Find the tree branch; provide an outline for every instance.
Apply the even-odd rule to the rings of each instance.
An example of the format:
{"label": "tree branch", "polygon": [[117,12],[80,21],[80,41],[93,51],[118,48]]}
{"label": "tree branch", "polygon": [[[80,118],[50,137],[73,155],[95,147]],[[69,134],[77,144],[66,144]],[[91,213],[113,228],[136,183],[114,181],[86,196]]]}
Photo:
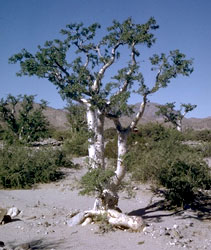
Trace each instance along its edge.
{"label": "tree branch", "polygon": [[114,123],[116,128],[118,131],[122,131],[123,129],[123,128],[120,122],[118,117],[110,113],[106,113],[106,117],[112,120],[113,120]]}
{"label": "tree branch", "polygon": [[135,117],[131,123],[129,127],[130,127],[131,130],[133,130],[136,126],[138,122],[142,117],[144,113],[147,102],[147,95],[149,94],[145,94],[143,97],[143,101],[140,106],[139,110]]}
{"label": "tree branch", "polygon": [[70,75],[64,67],[63,67],[55,60],[56,65],[57,65],[62,72],[65,73],[65,74],[68,78]]}
{"label": "tree branch", "polygon": [[[116,96],[117,96],[126,91],[129,84],[129,83],[128,79],[126,79],[123,85],[120,89],[120,90],[116,92],[113,96],[113,97]],[[135,42],[132,46],[131,52],[131,56],[132,66],[136,66],[137,62],[136,63],[135,52]],[[127,73],[127,77],[128,76],[132,75],[133,71],[131,68],[130,69]],[[107,103],[109,106],[110,102],[110,101],[108,101]]]}
{"label": "tree branch", "polygon": [[112,55],[110,59],[107,63],[105,63],[103,67],[99,70],[96,80],[95,80],[93,85],[92,88],[93,91],[98,91],[99,89],[100,84],[102,77],[103,79],[104,74],[107,69],[108,68],[114,63],[116,56],[116,51],[118,47],[122,44],[119,40],[116,45],[113,48],[111,54]]}

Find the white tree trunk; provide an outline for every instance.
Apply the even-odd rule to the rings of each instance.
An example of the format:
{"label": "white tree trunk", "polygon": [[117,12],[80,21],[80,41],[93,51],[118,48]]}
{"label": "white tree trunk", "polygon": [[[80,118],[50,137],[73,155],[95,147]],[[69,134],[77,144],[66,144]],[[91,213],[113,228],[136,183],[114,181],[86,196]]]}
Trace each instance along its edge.
{"label": "white tree trunk", "polygon": [[103,114],[98,110],[96,112],[96,120],[95,137],[95,147],[96,151],[95,158],[96,165],[99,167],[104,168],[105,163],[104,162],[104,118],[105,118]]}
{"label": "white tree trunk", "polygon": [[95,168],[100,167],[104,168],[104,115],[100,113],[97,109],[95,110],[88,106],[87,109],[87,121],[89,133],[90,133],[88,150],[89,156],[89,163],[92,168]]}
{"label": "white tree trunk", "polygon": [[124,157],[127,152],[127,140],[129,132],[128,130],[124,131],[118,131],[118,150],[117,167],[115,173],[114,181],[114,185],[117,187],[118,187],[125,175],[125,172]]}
{"label": "white tree trunk", "polygon": [[90,133],[88,142],[89,142],[88,148],[89,160],[89,164],[92,166],[90,167],[94,167],[96,153],[95,144],[94,136],[95,132],[96,117],[94,109],[93,111],[90,106],[87,106],[87,119],[88,129],[89,133]]}
{"label": "white tree trunk", "polygon": [[179,120],[178,119],[176,127],[177,131],[181,132],[182,130],[182,122],[183,121]]}

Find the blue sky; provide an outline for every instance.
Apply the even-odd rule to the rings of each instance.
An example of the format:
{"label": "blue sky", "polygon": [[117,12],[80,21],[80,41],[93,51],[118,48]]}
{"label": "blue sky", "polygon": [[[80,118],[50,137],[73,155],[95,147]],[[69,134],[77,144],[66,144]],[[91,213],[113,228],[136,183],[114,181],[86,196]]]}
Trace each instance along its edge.
{"label": "blue sky", "polygon": [[[36,100],[44,99],[48,101],[50,106],[56,108],[63,108],[66,104],[61,98],[54,85],[46,80],[39,79],[35,77],[17,77],[16,73],[19,69],[18,65],[8,64],[8,58],[12,55],[19,52],[23,47],[32,52],[36,51],[38,44],[43,45],[46,40],[52,40],[59,37],[59,32],[67,24],[75,22],[82,22],[88,25],[98,21],[104,28],[110,25],[113,19],[122,21],[129,17],[133,18],[134,22],[139,23],[144,23],[153,15],[160,27],[159,30],[155,31],[156,43],[153,48],[145,51],[145,55],[149,57],[154,53],[167,52],[174,49],[179,49],[190,58],[194,58],[194,73],[189,77],[180,77],[173,81],[168,88],[163,89],[154,95],[150,97],[150,101],[162,104],[174,101],[179,105],[181,103],[188,103],[197,104],[197,108],[187,116],[201,118],[211,116],[211,79],[210,81],[211,67],[210,59],[211,53],[211,31],[210,27],[211,23],[211,0],[109,0],[0,0],[0,97],[6,97],[10,92],[12,95],[25,94],[37,94]],[[142,101],[136,96],[130,101],[134,103]],[[144,71],[146,79],[151,72]]]}

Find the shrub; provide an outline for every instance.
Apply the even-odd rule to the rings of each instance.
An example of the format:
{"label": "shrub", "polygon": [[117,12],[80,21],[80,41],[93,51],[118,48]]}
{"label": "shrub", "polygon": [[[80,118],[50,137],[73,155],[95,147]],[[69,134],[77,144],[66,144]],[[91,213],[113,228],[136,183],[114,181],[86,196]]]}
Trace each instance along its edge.
{"label": "shrub", "polygon": [[78,132],[70,132],[68,138],[65,140],[64,145],[64,151],[68,154],[75,156],[87,156],[88,154],[88,132],[84,131],[80,131],[80,133]]}
{"label": "shrub", "polygon": [[82,195],[87,194],[92,194],[96,192],[100,193],[101,195],[103,191],[106,187],[109,182],[110,178],[114,175],[114,172],[112,170],[108,169],[104,170],[99,168],[95,169],[92,169],[85,174],[81,179],[81,190],[80,192]]}
{"label": "shrub", "polygon": [[105,150],[105,157],[111,159],[116,159],[117,157],[117,136],[116,136],[111,140],[110,140],[106,143]]}
{"label": "shrub", "polygon": [[[162,185],[163,187],[167,188],[166,197],[168,199],[174,204],[180,206],[193,201],[198,188],[210,188],[211,180],[210,171],[203,159],[201,154],[195,149],[181,143],[181,136],[172,129],[163,128],[162,127],[160,133],[157,126],[155,130],[150,132],[145,133],[145,128],[131,141],[131,146],[129,146],[129,152],[125,158],[125,162],[134,180],[143,182],[152,181],[158,185]],[[137,143],[133,143],[135,139]]]}
{"label": "shrub", "polygon": [[159,180],[162,185],[168,189],[166,193],[166,198],[171,201],[172,205],[181,205],[183,206],[190,203],[194,201],[196,193],[197,193],[198,189],[210,189],[211,185],[211,176],[209,170],[204,162],[198,160],[191,155],[187,158],[186,154],[184,159],[176,159],[167,166],[161,168],[159,172]]}
{"label": "shrub", "polygon": [[115,128],[109,128],[105,130],[104,135],[105,139],[109,140],[107,139],[114,139],[112,138],[116,137],[117,133]]}
{"label": "shrub", "polygon": [[48,149],[37,150],[24,147],[24,146],[15,144],[17,145],[5,145],[0,151],[0,186],[4,188],[27,188],[31,187],[36,183],[44,183],[57,180],[63,176],[59,170],[59,166],[66,164],[67,166],[67,161],[66,161],[63,153],[59,151],[55,151]]}
{"label": "shrub", "polygon": [[49,123],[43,113],[47,106],[46,100],[45,102],[43,99],[39,105],[35,105],[34,100],[35,96],[31,95],[27,96],[27,95],[15,97],[10,94],[4,101],[3,97],[0,101],[0,119],[4,126],[5,134],[3,139],[8,140],[11,144],[15,140],[19,140],[25,143],[35,141],[41,138],[45,138],[49,135],[48,132]]}
{"label": "shrub", "polygon": [[196,135],[196,140],[202,141],[211,142],[211,130],[201,130],[199,131],[195,131]]}
{"label": "shrub", "polygon": [[211,142],[211,130],[206,129],[204,130],[189,130],[191,129],[188,130],[183,133],[185,141],[186,140],[198,141],[205,142]]}

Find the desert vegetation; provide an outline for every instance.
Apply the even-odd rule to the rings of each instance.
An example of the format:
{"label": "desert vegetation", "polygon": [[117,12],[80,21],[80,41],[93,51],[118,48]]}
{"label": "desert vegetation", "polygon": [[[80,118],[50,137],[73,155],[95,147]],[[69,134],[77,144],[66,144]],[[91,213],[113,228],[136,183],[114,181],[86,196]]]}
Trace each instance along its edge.
{"label": "desert vegetation", "polygon": [[[68,109],[70,114],[69,118],[70,126],[69,131],[64,134],[54,133],[54,135],[63,138],[63,147],[61,152],[65,155],[78,156],[88,155],[89,172],[82,178],[81,183],[83,187],[82,193],[94,193],[96,197],[93,209],[82,214],[82,221],[90,217],[102,215],[108,216],[109,221],[114,214],[115,219],[111,220],[113,224],[128,227],[135,230],[142,228],[143,224],[138,217],[131,217],[118,212],[118,193],[121,187],[127,170],[133,181],[150,181],[166,189],[163,195],[175,205],[183,206],[192,202],[199,189],[210,189],[210,172],[203,158],[207,153],[202,154],[202,148],[194,148],[184,143],[184,134],[180,133],[157,124],[137,128],[138,123],[143,116],[147,104],[150,100],[150,96],[169,85],[173,79],[179,76],[188,77],[193,71],[193,60],[188,58],[178,49],[165,53],[151,55],[148,60],[152,73],[153,83],[148,83],[141,72],[140,62],[139,58],[144,47],[151,48],[156,41],[154,33],[159,28],[155,19],[151,17],[145,24],[136,24],[129,18],[121,23],[115,20],[107,29],[106,34],[101,39],[97,38],[97,32],[101,27],[97,22],[87,27],[81,23],[70,24],[60,31],[64,38],[46,42],[43,46],[38,46],[38,50],[33,54],[25,49],[9,58],[9,63],[20,63],[20,69],[17,76],[36,76],[40,78],[46,78],[57,87],[62,98],[70,102]],[[170,111],[175,117],[175,125],[184,118],[184,114],[192,110],[196,106],[183,104],[185,113],[178,112],[173,112],[174,103],[172,103]],[[142,99],[136,114],[128,103],[133,94],[137,94]],[[108,72],[115,64],[120,62],[121,58],[122,48],[124,48],[128,56],[127,62],[121,62],[118,69],[111,76]],[[27,134],[23,138],[23,126],[18,126],[18,139],[27,142],[33,140],[32,136]],[[115,131],[110,130],[105,133],[105,118],[113,122]],[[120,119],[123,115],[128,115],[130,119],[129,125],[125,126]],[[105,163],[105,157],[114,158],[113,163],[109,168]],[[37,153],[27,153],[31,157]],[[109,77],[109,81],[105,82],[106,77]],[[50,162],[46,165],[55,165]],[[73,55],[69,56],[70,51]]]}

